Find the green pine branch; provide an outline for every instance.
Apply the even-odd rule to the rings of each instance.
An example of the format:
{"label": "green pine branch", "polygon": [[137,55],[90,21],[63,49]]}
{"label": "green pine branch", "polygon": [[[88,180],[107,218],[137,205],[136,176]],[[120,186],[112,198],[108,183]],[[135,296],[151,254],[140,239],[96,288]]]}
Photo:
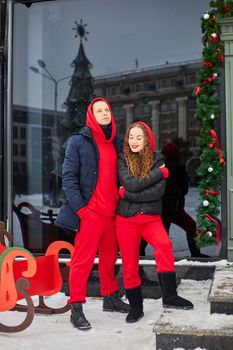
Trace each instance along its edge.
{"label": "green pine branch", "polygon": [[202,59],[202,66],[197,73],[196,80],[196,87],[194,94],[196,97],[196,108],[195,117],[200,121],[201,127],[198,143],[201,147],[200,166],[198,170],[198,174],[201,179],[199,186],[199,195],[200,203],[197,209],[197,221],[196,244],[198,248],[217,243],[217,230],[219,210],[221,203],[220,197],[221,185],[224,164],[223,159],[224,156],[211,132],[214,128],[214,123],[220,114],[220,102],[219,97],[216,92],[216,88],[219,81],[219,77],[224,56],[224,46],[220,39],[220,26],[217,19],[221,18],[233,16],[233,0],[229,1],[219,0],[210,2],[211,11],[204,14],[201,19],[202,40],[203,44]]}

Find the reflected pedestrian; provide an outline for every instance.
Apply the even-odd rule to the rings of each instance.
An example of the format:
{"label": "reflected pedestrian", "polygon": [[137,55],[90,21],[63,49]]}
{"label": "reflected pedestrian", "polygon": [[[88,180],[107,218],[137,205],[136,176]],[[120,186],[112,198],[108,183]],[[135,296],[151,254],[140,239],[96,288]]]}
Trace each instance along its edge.
{"label": "reflected pedestrian", "polygon": [[209,257],[206,255],[202,254],[196,246],[195,242],[196,230],[196,223],[194,219],[185,211],[185,197],[188,192],[189,186],[189,178],[186,169],[185,165],[181,163],[181,154],[179,149],[177,145],[173,143],[165,145],[161,152],[165,157],[165,164],[169,171],[169,177],[167,180],[166,189],[164,194],[162,198],[163,207],[162,216],[163,223],[168,233],[169,233],[170,227],[172,223],[178,226],[184,230],[186,234],[187,241],[191,255],[191,257]]}

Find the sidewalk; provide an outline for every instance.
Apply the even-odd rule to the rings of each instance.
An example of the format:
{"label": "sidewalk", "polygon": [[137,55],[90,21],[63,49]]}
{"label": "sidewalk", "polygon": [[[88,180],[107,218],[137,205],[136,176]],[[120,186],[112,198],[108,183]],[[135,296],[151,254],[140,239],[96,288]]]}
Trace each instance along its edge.
{"label": "sidewalk", "polygon": [[[74,329],[69,320],[70,312],[59,315],[35,315],[34,319],[30,327],[19,333],[12,333],[10,334],[0,333],[0,339],[1,349],[16,350],[22,349],[27,350],[50,350],[54,349],[59,350],[106,350],[132,350],[155,350],[155,337],[153,330],[156,321],[162,312],[161,299],[156,300],[148,299],[144,300],[145,317],[137,323],[128,325],[125,321],[126,314],[102,312],[102,298],[87,298],[87,302],[84,306],[85,315],[92,325],[92,329],[85,332]],[[17,324],[25,317],[23,313],[13,311],[9,312],[0,313],[0,322],[10,325]],[[50,306],[56,307],[64,305],[67,299],[64,294],[58,293],[56,296],[46,298],[46,303]],[[35,297],[35,305],[38,300]]]}
{"label": "sidewalk", "polygon": [[[84,305],[84,309],[86,316],[92,325],[92,330],[85,332],[79,331],[73,328],[69,322],[69,312],[61,315],[50,315],[48,316],[36,315],[31,326],[22,332],[13,334],[0,334],[0,341],[2,349],[17,350],[20,348],[27,350],[43,350],[41,349],[51,350],[55,348],[57,350],[71,349],[84,350],[132,350],[155,350],[155,335],[153,331],[156,323],[160,317],[162,312],[161,299],[144,299],[144,305],[145,317],[135,324],[127,324],[125,321],[125,314],[102,312],[102,298],[88,298],[86,305]],[[182,280],[178,290],[181,295],[190,299],[194,304],[194,310],[186,311],[173,310],[175,311],[169,311],[163,322],[168,317],[171,322],[171,315],[175,316],[176,324],[181,324],[185,321],[186,325],[201,325],[202,321],[206,320],[208,322],[203,322],[203,327],[210,326],[216,323],[219,316],[215,314],[210,315],[207,299],[208,289],[212,280],[203,281],[187,280]],[[24,314],[15,312],[0,313],[0,321],[9,324],[17,323],[23,318]],[[56,307],[64,305],[67,298],[64,294],[58,293],[57,295],[47,298],[47,304]],[[233,316],[220,315],[224,327],[227,324],[233,326]],[[198,343],[196,349],[200,349]]]}

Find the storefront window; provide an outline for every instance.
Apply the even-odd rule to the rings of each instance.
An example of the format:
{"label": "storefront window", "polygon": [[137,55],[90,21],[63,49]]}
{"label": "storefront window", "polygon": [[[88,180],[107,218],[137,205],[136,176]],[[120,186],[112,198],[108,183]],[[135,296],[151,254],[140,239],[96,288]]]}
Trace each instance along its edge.
{"label": "storefront window", "polygon": [[[62,164],[68,137],[85,124],[85,114],[88,104],[94,96],[103,96],[108,98],[115,112],[120,135],[123,136],[128,125],[133,121],[142,120],[150,125],[156,137],[157,150],[160,151],[168,143],[175,142],[179,147],[191,181],[192,186],[187,195],[187,211],[195,219],[195,208],[198,204],[198,178],[195,165],[199,160],[199,150],[196,142],[200,126],[194,120],[195,103],[193,99],[194,77],[201,64],[200,60],[202,47],[200,25],[200,17],[209,4],[209,0],[197,0],[191,4],[184,0],[173,2],[167,0],[125,1],[58,0],[31,3],[30,7],[20,3],[14,4],[13,43],[13,123],[12,127],[13,147],[13,170],[14,244],[24,246],[34,252],[44,252],[50,242],[57,239],[63,239],[73,242],[73,234],[59,230],[54,225],[54,221],[61,205],[66,200],[62,190],[61,177]],[[169,234],[174,243],[174,252],[176,257],[191,256],[185,233],[172,225]],[[143,252],[152,258],[153,253],[149,244]],[[219,253],[211,251],[213,256]]]}

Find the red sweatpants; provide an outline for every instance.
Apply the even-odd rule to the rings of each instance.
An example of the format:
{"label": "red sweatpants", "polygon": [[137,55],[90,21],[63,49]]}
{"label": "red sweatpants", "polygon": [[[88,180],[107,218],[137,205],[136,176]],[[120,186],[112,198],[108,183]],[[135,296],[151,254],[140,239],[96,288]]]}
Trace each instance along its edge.
{"label": "red sweatpants", "polygon": [[116,221],[116,225],[118,241],[122,258],[124,286],[126,289],[135,288],[141,284],[141,280],[139,274],[139,249],[140,243],[142,236],[154,249],[154,254],[157,266],[157,272],[174,272],[174,259],[172,247],[172,243],[169,238],[167,233],[163,225],[160,215],[141,215],[139,212],[137,215],[129,218],[117,216]]}
{"label": "red sweatpants", "polygon": [[101,294],[104,296],[108,295],[118,290],[118,286],[117,281],[114,275],[114,266],[117,258],[118,250],[118,246],[115,228],[115,216],[103,216],[91,210],[88,210],[88,215],[81,219],[80,230],[77,234],[75,240],[75,251],[71,263],[69,279],[70,291],[70,298],[67,303],[81,302],[86,303],[87,281],[93,266],[94,261],[98,248],[99,258],[99,262],[98,266],[101,289]]}

